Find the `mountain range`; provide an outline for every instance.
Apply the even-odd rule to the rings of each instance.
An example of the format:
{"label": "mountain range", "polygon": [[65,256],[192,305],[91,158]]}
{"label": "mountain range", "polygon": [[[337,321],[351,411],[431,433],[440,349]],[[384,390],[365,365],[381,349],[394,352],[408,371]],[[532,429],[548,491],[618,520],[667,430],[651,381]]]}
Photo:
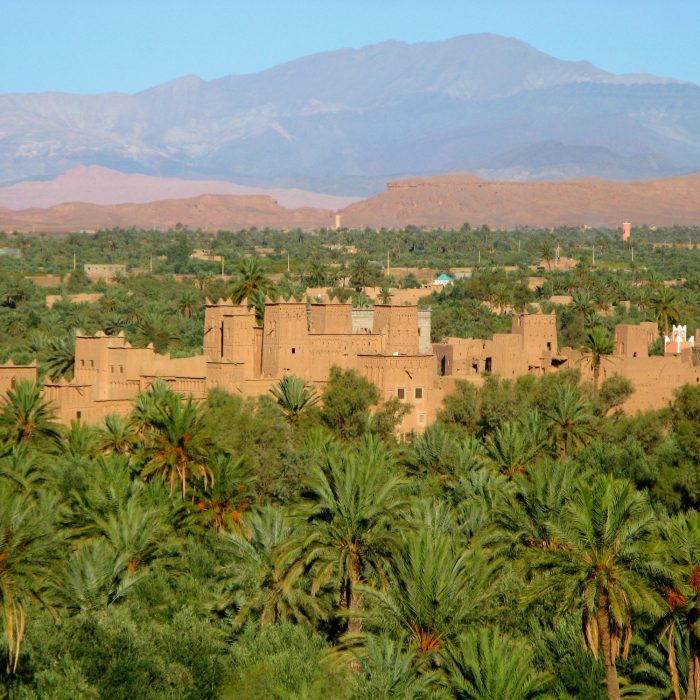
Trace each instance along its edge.
{"label": "mountain range", "polygon": [[232,75],[208,82],[190,75],[133,95],[118,93],[87,95],[53,93],[0,95],[0,184],[54,178],[76,167],[99,166],[127,173],[191,180],[216,180],[265,189],[297,188],[340,195],[366,196],[382,191],[386,180],[466,170],[481,177],[504,180],[551,180],[594,176],[615,179],[642,179],[700,171],[700,86],[651,75],[614,75],[584,61],[568,62],[548,55],[517,39],[482,33],[438,42],[409,44],[397,41],[312,55],[252,74]]}

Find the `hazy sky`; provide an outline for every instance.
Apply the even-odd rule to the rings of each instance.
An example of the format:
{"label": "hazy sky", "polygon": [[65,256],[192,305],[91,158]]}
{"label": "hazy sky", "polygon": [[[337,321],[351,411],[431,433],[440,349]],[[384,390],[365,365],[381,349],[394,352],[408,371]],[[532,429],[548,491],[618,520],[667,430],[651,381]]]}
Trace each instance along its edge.
{"label": "hazy sky", "polygon": [[700,51],[697,44],[700,27],[700,0],[407,0],[75,0],[0,0],[0,92],[53,90],[86,93],[113,91],[135,92],[183,75],[195,74],[208,80],[232,73],[249,73],[310,53],[395,39],[413,42],[438,40],[475,32],[490,32],[517,37],[552,55],[569,60],[586,59],[611,72],[646,72],[700,82]]}

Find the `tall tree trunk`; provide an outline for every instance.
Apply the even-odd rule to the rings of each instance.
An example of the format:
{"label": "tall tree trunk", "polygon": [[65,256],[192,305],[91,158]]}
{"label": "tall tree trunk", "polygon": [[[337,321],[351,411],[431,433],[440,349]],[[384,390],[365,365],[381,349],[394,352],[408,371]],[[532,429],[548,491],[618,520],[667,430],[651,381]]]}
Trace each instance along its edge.
{"label": "tall tree trunk", "polygon": [[610,635],[609,616],[607,608],[607,596],[603,596],[597,611],[597,620],[601,645],[605,668],[605,674],[607,691],[609,700],[621,700],[619,684],[616,665],[613,661]]}
{"label": "tall tree trunk", "polygon": [[350,576],[348,596],[348,610],[350,614],[348,625],[348,633],[355,634],[360,632],[362,627],[362,621],[354,615],[359,609],[361,602],[361,597],[357,592],[357,588],[360,582],[361,570],[361,563],[358,558],[351,563],[350,572]]}
{"label": "tall tree trunk", "polygon": [[594,391],[597,395],[598,391],[599,378],[600,368],[600,360],[594,360],[593,367],[593,377]]}
{"label": "tall tree trunk", "polygon": [[690,612],[688,620],[689,656],[686,700],[698,700],[698,683],[700,680],[700,664],[698,642],[694,629],[694,626],[700,616],[700,610],[696,608]]}

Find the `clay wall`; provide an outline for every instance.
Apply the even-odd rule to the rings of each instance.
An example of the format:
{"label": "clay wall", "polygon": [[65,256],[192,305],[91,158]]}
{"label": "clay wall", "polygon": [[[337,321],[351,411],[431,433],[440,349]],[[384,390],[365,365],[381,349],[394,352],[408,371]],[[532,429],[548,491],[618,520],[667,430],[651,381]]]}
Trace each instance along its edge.
{"label": "clay wall", "polygon": [[648,347],[657,339],[658,331],[656,324],[652,322],[644,322],[637,325],[631,324],[618,324],[615,328],[614,347],[615,345],[614,354],[623,357],[648,357]]}
{"label": "clay wall", "polygon": [[79,294],[69,295],[65,297],[59,294],[47,295],[45,300],[47,308],[53,308],[55,303],[65,298],[72,304],[94,303],[102,299],[104,295],[101,293],[81,293]]}
{"label": "clay wall", "polygon": [[486,358],[491,356],[491,341],[480,339],[470,339],[449,337],[444,339],[443,343],[433,344],[433,350],[436,356],[438,371],[440,375],[464,378],[475,376],[486,370]]}
{"label": "clay wall", "polygon": [[351,334],[353,331],[352,316],[352,307],[350,303],[343,304],[339,303],[318,304],[312,303],[310,307],[310,329],[311,333],[320,334]]}
{"label": "clay wall", "polygon": [[305,303],[290,302],[267,304],[266,307],[263,334],[262,359],[262,377],[281,377],[285,374],[292,374],[303,377],[305,369],[309,367],[312,360],[310,352],[307,312]]}
{"label": "clay wall", "polygon": [[359,372],[379,388],[384,401],[395,398],[410,405],[411,410],[403,419],[398,429],[398,433],[405,434],[413,431],[420,434],[434,420],[441,405],[443,396],[442,387],[435,374],[435,358],[431,355],[363,355],[359,357]]}
{"label": "clay wall", "polygon": [[430,354],[432,351],[432,346],[431,333],[432,329],[431,320],[432,313],[430,309],[418,310],[418,324],[419,346],[419,353],[424,354]]}
{"label": "clay wall", "polygon": [[215,303],[208,300],[205,303],[204,337],[203,340],[204,354],[207,360],[221,360],[224,356],[224,337],[223,320],[225,315],[244,314],[254,314],[253,310],[248,310],[245,305],[234,304],[229,300],[220,300]]}
{"label": "clay wall", "polygon": [[260,375],[262,330],[258,327],[254,312],[237,313],[223,316],[218,331],[219,336],[223,332],[223,341],[219,350],[223,349],[223,355],[220,359],[231,362],[242,363],[245,367],[245,376],[249,379]]}
{"label": "clay wall", "polygon": [[352,329],[352,333],[367,332],[373,332],[374,324],[374,311],[372,308],[364,309],[357,309],[353,308],[351,313]]}
{"label": "clay wall", "polygon": [[409,355],[419,354],[418,327],[418,314],[416,306],[394,306],[377,304],[374,308],[374,315],[373,332],[384,336],[384,352],[390,354],[396,352]]}
{"label": "clay wall", "polygon": [[127,275],[127,269],[126,265],[120,264],[84,264],[84,273],[91,279],[101,279],[110,280],[119,275]]}
{"label": "clay wall", "polygon": [[37,367],[36,362],[29,365],[15,365],[11,360],[4,365],[0,366],[0,395],[5,395],[8,390],[14,387],[16,381],[29,381],[33,383],[37,382]]}
{"label": "clay wall", "polygon": [[541,366],[541,358],[547,354],[551,355],[556,353],[558,347],[555,314],[521,314],[513,314],[512,323],[512,333],[522,335],[522,349],[530,366],[537,367]]}
{"label": "clay wall", "polygon": [[96,423],[100,421],[104,414],[101,406],[96,405],[93,385],[73,382],[69,384],[64,380],[54,383],[47,383],[44,388],[43,397],[51,403],[57,421],[65,425],[70,425],[71,421],[76,420],[91,423]]}
{"label": "clay wall", "polygon": [[315,382],[325,382],[330,372],[331,367],[335,365],[343,369],[356,369],[358,364],[358,355],[380,353],[382,349],[382,337],[376,334],[313,334],[309,335],[310,347],[310,361],[300,376]]}
{"label": "clay wall", "polygon": [[[495,334],[490,344],[486,346],[485,351],[490,353],[490,373],[506,378],[515,378],[528,373],[529,369],[528,357],[523,350],[523,336],[516,334]],[[488,356],[484,362],[488,366]]]}

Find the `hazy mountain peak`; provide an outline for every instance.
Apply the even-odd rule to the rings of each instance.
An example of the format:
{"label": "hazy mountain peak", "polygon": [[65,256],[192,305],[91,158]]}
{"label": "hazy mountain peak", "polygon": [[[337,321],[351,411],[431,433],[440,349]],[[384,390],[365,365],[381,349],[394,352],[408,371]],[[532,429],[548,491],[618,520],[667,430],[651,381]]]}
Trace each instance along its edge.
{"label": "hazy mountain peak", "polygon": [[[614,75],[586,61],[565,61],[549,55],[516,38],[484,33],[460,36],[444,41],[412,43],[392,41],[310,55],[253,74],[229,76],[208,82],[191,74],[134,95],[108,94],[91,96],[56,94],[0,96],[0,183],[32,178],[50,178],[79,165],[99,165],[122,171],[170,177],[221,179],[265,187],[276,182],[344,194],[375,192],[387,179],[457,170],[532,178],[552,173],[594,175],[604,166],[606,174],[629,178],[671,174],[700,168],[700,88],[692,84],[646,75]],[[563,148],[546,148],[546,163],[536,154],[542,143],[563,144]]]}

